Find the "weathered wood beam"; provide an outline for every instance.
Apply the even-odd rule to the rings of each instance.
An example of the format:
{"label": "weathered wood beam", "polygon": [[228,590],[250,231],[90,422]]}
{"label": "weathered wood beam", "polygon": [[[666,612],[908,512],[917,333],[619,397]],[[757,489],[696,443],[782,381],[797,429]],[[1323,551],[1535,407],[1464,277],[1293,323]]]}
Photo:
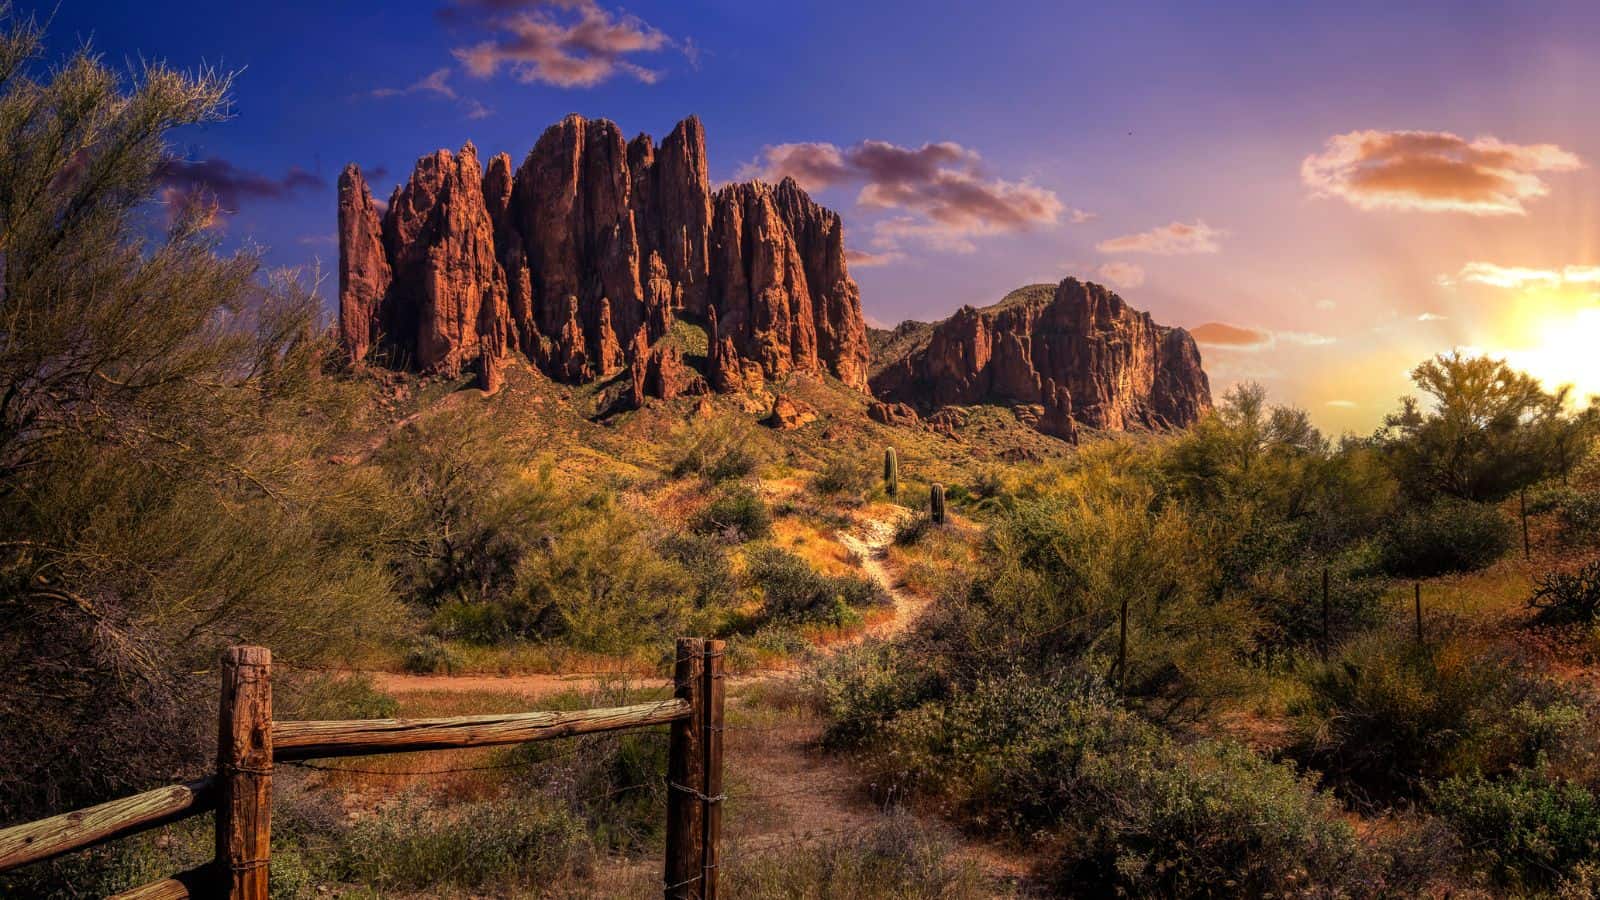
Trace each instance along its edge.
{"label": "weathered wood beam", "polygon": [[217,796],[213,779],[209,778],[187,784],[169,786],[0,830],[0,872],[88,847],[113,839],[135,834],[215,808]]}
{"label": "weathered wood beam", "polygon": [[274,722],[273,743],[276,759],[289,760],[512,744],[669,723],[688,718],[691,706],[679,698],[623,707],[570,711],[546,711],[526,713],[423,719],[389,719]]}

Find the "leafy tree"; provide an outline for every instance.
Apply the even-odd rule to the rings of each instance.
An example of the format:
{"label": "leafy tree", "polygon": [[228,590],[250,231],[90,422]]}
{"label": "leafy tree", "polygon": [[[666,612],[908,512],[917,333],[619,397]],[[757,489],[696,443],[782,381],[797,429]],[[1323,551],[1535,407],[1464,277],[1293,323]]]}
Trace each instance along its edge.
{"label": "leafy tree", "polygon": [[386,572],[356,539],[365,527],[350,517],[363,488],[339,481],[313,459],[346,414],[349,386],[319,376],[327,343],[317,298],[291,277],[262,278],[256,256],[219,254],[207,203],[165,210],[157,202],[160,170],[171,159],[166,137],[177,127],[221,121],[228,113],[231,76],[208,71],[188,75],[154,63],[123,76],[85,49],[48,68],[42,64],[41,29],[0,5],[0,459],[0,750],[0,820],[9,820],[174,778],[205,756],[217,648],[240,639],[268,644],[290,660],[384,629],[395,617]]}
{"label": "leafy tree", "polygon": [[1377,438],[1405,489],[1418,498],[1442,494],[1479,502],[1496,501],[1545,478],[1566,474],[1580,460],[1600,414],[1593,405],[1575,413],[1568,411],[1569,386],[1547,391],[1533,378],[1492,357],[1442,354],[1417,366],[1410,377],[1431,402],[1426,407],[1415,397],[1402,398],[1400,409],[1388,416]]}

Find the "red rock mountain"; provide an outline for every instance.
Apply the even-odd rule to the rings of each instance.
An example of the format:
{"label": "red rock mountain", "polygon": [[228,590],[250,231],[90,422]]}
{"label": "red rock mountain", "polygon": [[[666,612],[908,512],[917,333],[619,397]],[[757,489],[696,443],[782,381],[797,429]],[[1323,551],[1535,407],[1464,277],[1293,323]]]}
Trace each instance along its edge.
{"label": "red rock mountain", "polygon": [[[348,166],[339,180],[340,330],[349,357],[360,360],[375,352],[390,365],[452,376],[476,365],[487,383],[498,380],[499,359],[515,350],[553,377],[579,383],[632,369],[637,394],[735,388],[797,370],[830,373],[856,389],[866,389],[869,352],[858,290],[845,267],[841,219],[815,203],[790,179],[774,187],[756,181],[711,191],[702,125],[693,116],[680,123],[658,146],[645,134],[628,141],[610,121],[570,116],[544,133],[519,168],[503,153],[490,159],[485,172],[472,145],[423,157],[407,183],[397,187],[381,217],[358,167]],[[681,359],[680,348],[661,342],[678,318],[706,327],[710,343],[704,379]]]}
{"label": "red rock mountain", "polygon": [[1211,406],[1210,389],[1194,339],[1182,328],[1161,326],[1102,286],[1069,278],[1056,285],[1032,285],[1013,292],[998,304],[978,310],[966,305],[945,321],[918,328],[913,322],[882,336],[890,359],[880,359],[870,382],[872,393],[887,402],[908,404],[926,413],[948,406],[995,402],[1012,402],[1043,407],[1035,427],[1049,434],[1073,440],[1080,426],[1110,430],[1188,426]]}

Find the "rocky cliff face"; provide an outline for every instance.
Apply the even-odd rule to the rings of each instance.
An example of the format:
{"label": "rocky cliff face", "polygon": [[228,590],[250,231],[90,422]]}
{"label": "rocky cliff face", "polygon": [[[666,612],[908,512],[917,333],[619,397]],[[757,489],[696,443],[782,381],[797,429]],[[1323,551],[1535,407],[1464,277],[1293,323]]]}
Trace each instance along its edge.
{"label": "rocky cliff face", "polygon": [[628,141],[613,123],[570,116],[544,133],[519,168],[501,153],[482,172],[474,147],[422,157],[408,183],[398,188],[381,218],[358,168],[348,167],[339,183],[341,337],[352,360],[377,350],[389,364],[454,375],[471,365],[490,371],[478,358],[520,351],[552,377],[576,383],[611,376],[628,367],[654,375],[639,382],[658,391],[681,391],[690,380],[675,352],[652,349],[680,318],[707,329],[711,344],[706,381],[719,390],[746,386],[752,378],[778,378],[794,370],[831,373],[856,389],[866,389],[869,350],[858,291],[845,266],[840,217],[812,202],[791,180],[774,187],[755,182],[711,192],[702,126],[694,117],[683,121],[658,146],[645,134]]}
{"label": "rocky cliff face", "polygon": [[1209,385],[1194,341],[1184,329],[1161,326],[1103,287],[1068,278],[1056,286],[1034,285],[1014,292],[998,304],[982,309],[964,307],[899,349],[899,357],[881,362],[871,381],[872,392],[885,401],[907,403],[927,413],[945,406],[1011,401],[1043,407],[1035,426],[1047,433],[1073,440],[1080,426],[1110,430],[1179,427],[1193,423],[1211,404]]}

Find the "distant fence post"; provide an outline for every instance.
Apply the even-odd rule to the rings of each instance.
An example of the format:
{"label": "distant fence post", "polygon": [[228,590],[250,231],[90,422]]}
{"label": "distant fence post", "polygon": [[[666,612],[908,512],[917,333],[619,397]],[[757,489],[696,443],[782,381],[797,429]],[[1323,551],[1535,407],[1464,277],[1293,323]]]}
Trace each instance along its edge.
{"label": "distant fence post", "polygon": [[1423,646],[1424,640],[1421,589],[1420,581],[1414,583],[1415,630],[1417,643]]}
{"label": "distant fence post", "polygon": [[703,900],[706,773],[706,761],[704,694],[706,689],[705,668],[705,640],[696,638],[681,638],[677,640],[674,676],[674,696],[690,705],[690,716],[673,722],[670,735],[668,769],[668,799],[664,895],[669,900]]}
{"label": "distant fence post", "polygon": [[229,900],[264,900],[268,899],[273,741],[272,708],[270,679],[271,653],[266,647],[240,646],[227,649],[222,656],[222,681],[217,768],[220,792],[216,818],[216,868]]}
{"label": "distant fence post", "polygon": [[705,674],[704,702],[705,782],[705,806],[703,832],[703,900],[716,900],[718,893],[718,881],[720,857],[719,844],[724,796],[723,787],[724,701],[725,697],[724,666],[725,640],[706,640],[704,644]]}

